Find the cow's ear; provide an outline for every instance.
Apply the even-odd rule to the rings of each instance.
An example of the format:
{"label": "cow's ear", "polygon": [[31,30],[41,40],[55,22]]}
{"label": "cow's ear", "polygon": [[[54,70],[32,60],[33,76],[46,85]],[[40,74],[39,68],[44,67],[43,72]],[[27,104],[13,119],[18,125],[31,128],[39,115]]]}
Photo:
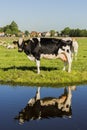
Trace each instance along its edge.
{"label": "cow's ear", "polygon": [[18,41],[13,41],[13,44],[18,44]]}

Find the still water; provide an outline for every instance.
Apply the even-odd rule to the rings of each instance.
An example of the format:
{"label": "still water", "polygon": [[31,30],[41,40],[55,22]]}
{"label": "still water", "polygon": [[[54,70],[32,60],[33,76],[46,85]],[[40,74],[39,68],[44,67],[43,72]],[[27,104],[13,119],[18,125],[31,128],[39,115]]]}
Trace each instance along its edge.
{"label": "still water", "polygon": [[35,87],[11,86],[0,85],[0,130],[46,130],[50,129],[51,130],[87,130],[87,85],[71,86],[67,86],[63,88],[42,87],[41,88]]}

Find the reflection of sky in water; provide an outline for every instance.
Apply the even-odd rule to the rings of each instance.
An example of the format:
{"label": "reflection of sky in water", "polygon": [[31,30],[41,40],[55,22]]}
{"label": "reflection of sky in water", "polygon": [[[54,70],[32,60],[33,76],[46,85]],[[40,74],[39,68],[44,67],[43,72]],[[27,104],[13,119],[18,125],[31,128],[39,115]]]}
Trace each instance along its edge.
{"label": "reflection of sky in water", "polygon": [[[87,123],[86,125],[87,117],[87,85],[83,86],[77,86],[76,91],[72,91],[72,104],[71,102],[72,108],[72,117],[71,119],[55,118],[46,119],[40,120],[36,120],[28,122],[26,122],[22,125],[19,125],[17,121],[14,120],[14,118],[18,113],[20,111],[25,107],[27,103],[30,98],[34,97],[37,89],[37,87],[18,87],[20,86],[14,87],[4,86],[0,86],[0,130],[2,129],[3,130],[9,129],[10,130],[12,129],[17,130],[29,130],[27,129],[34,130],[42,130],[46,129],[55,130],[61,129],[59,130],[86,130],[87,128]],[[41,98],[49,96],[56,97],[60,96],[63,93],[64,89],[65,88],[53,88],[47,87],[49,88],[43,87],[41,89]]]}

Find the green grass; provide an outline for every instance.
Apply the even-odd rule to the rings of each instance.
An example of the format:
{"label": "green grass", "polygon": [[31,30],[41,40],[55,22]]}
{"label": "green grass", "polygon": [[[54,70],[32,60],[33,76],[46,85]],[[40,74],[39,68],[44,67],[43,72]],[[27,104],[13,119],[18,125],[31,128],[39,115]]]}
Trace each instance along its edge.
{"label": "green grass", "polygon": [[[83,84],[87,83],[87,38],[78,38],[79,48],[78,57],[77,61],[73,61],[72,65],[72,69],[71,73],[66,72],[62,71],[63,66],[63,62],[58,59],[54,60],[47,60],[41,59],[41,72],[38,76],[35,62],[29,61],[27,57],[24,53],[18,53],[17,49],[8,49],[4,47],[0,46],[0,83],[4,84],[23,85],[41,86],[57,86],[62,85],[60,86],[70,85]],[[0,41],[3,40],[7,42],[12,43],[12,41],[13,39],[6,38],[8,39],[0,39]]]}

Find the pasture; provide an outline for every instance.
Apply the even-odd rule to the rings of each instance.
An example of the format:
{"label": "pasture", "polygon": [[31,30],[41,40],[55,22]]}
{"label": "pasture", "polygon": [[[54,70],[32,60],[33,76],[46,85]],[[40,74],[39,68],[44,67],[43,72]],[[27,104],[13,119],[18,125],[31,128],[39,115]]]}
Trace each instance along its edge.
{"label": "pasture", "polygon": [[[0,83],[3,84],[23,85],[41,86],[57,86],[62,85],[60,86],[70,85],[83,84],[87,83],[87,38],[77,38],[77,40],[79,44],[79,49],[78,53],[77,60],[73,60],[72,65],[72,69],[71,73],[66,72],[62,71],[63,66],[63,62],[61,60],[57,59],[53,60],[49,60],[41,59],[41,73],[38,75],[36,71],[37,71],[35,62],[30,61],[24,53],[19,53],[17,49],[7,49],[6,47],[0,46]],[[4,41],[6,44],[10,43],[11,45],[14,38],[0,38],[0,41]]]}

